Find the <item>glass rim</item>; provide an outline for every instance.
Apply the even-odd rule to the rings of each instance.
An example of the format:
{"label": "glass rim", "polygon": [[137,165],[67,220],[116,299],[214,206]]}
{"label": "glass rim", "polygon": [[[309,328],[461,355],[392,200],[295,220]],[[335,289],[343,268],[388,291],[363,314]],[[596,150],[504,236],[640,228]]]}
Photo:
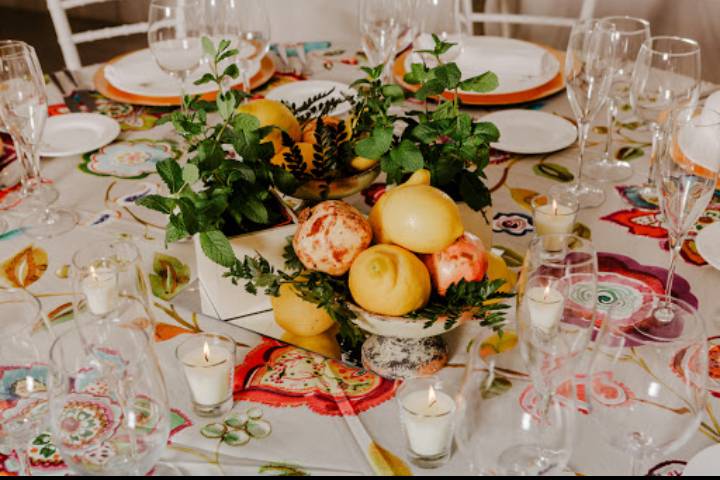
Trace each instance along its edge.
{"label": "glass rim", "polygon": [[[711,115],[715,118],[699,124],[694,124],[694,126],[699,128],[714,127],[720,126],[720,110],[714,109],[705,109],[705,106],[683,106],[674,108],[671,111],[670,117],[673,122],[675,118],[687,118],[686,122],[681,120],[681,124],[685,125],[689,124],[695,120],[701,118],[707,118],[706,115]],[[691,112],[689,116],[682,115],[683,112]]]}
{"label": "glass rim", "polygon": [[[563,217],[569,217],[577,215],[579,211],[579,201],[575,200],[572,205],[565,203],[560,203],[560,199],[555,196],[548,194],[539,194],[532,198],[530,203],[534,213],[538,208],[550,204],[550,200],[554,200],[558,202],[557,205],[569,207],[571,211],[567,213],[554,212],[554,216]],[[540,205],[537,203],[543,198],[547,199],[547,203]],[[568,196],[567,200],[573,200]]]}
{"label": "glass rim", "polygon": [[635,22],[642,26],[634,30],[621,30],[613,23],[614,28],[616,33],[623,35],[639,34],[647,31],[649,34],[650,30],[650,22],[645,19],[639,17],[635,17],[627,15],[616,15],[612,16],[608,16],[598,19],[598,23],[602,25],[603,23],[611,22],[617,20],[627,20]]}
{"label": "glass rim", "polygon": [[27,328],[33,328],[37,322],[38,319],[43,319],[41,301],[24,288],[11,287],[13,288],[6,288],[0,289],[0,305],[7,303],[1,298],[5,295],[21,294],[20,296],[25,297],[28,302],[22,302],[32,306],[33,313],[33,317],[31,322],[24,322],[20,325],[13,328],[8,328],[5,333],[9,333],[11,335],[16,335],[20,331]]}
{"label": "glass rim", "polygon": [[[187,336],[175,349],[175,358],[185,366],[199,369],[203,369],[216,367],[230,361],[234,364],[237,354],[237,347],[234,339],[222,334],[217,334],[209,332],[200,332]],[[186,362],[180,355],[180,350],[194,340],[201,338],[201,337],[208,338],[213,338],[224,342],[232,346],[232,351],[228,352],[232,354],[233,359],[227,359],[216,362],[212,364],[204,365],[197,365]]]}
{"label": "glass rim", "polygon": [[[2,40],[0,43],[0,61],[4,58],[18,58],[28,54],[35,55],[36,57],[36,52],[33,46],[23,41],[17,40]],[[4,52],[4,50],[14,50],[11,52]]]}
{"label": "glass rim", "polygon": [[[49,366],[54,370],[58,370],[64,373],[71,373],[65,367],[64,362],[57,362],[55,353],[58,349],[61,342],[69,338],[73,335],[79,337],[81,342],[85,343],[85,339],[83,336],[83,330],[101,325],[104,325],[113,328],[120,328],[120,325],[114,325],[105,318],[82,322],[75,327],[77,328],[71,328],[57,335],[52,342],[48,352],[49,362]],[[144,344],[151,348],[151,339],[147,332],[142,328],[127,328],[123,330],[134,332],[139,332],[144,341]],[[133,361],[137,361],[145,357],[147,352],[143,352],[142,357],[133,359]]]}
{"label": "glass rim", "polygon": [[181,8],[185,8],[191,6],[198,5],[198,6],[202,5],[201,0],[180,0],[182,1],[174,0],[151,0],[149,5],[149,9]]}
{"label": "glass rim", "polygon": [[597,264],[597,251],[592,242],[575,234],[548,233],[543,235],[537,235],[530,241],[529,250],[532,252],[536,250],[538,246],[543,246],[543,239],[554,238],[572,239],[581,243],[591,251],[587,252],[592,254],[589,259],[575,264],[573,265],[579,266],[594,263],[592,264]]}
{"label": "glass rim", "polygon": [[[134,243],[125,239],[119,239],[115,240],[97,240],[92,242],[87,246],[76,251],[73,255],[71,260],[72,262],[72,266],[78,269],[83,270],[88,268],[93,265],[87,265],[79,261],[79,256],[96,246],[104,246],[110,248],[115,245],[119,245],[120,244],[129,246],[133,253],[133,258],[128,260],[127,263],[134,263],[140,260],[141,254],[138,246]],[[94,258],[94,260],[112,260],[112,257],[108,256]]]}
{"label": "glass rim", "polygon": [[[659,36],[653,36],[646,40],[641,47],[649,51],[650,53],[660,55],[666,55],[674,57],[680,57],[696,55],[702,51],[698,41],[688,37],[675,36],[671,35],[661,35]],[[686,45],[693,46],[692,50],[685,52],[671,52],[659,50],[653,47],[654,43],[661,40],[664,41],[671,41]]]}

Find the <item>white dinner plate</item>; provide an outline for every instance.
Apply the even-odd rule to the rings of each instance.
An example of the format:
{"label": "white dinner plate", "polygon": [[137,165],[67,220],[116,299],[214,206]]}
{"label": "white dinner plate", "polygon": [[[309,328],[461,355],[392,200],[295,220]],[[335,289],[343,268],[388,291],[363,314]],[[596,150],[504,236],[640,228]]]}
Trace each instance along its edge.
{"label": "white dinner plate", "polygon": [[500,138],[499,142],[491,144],[493,148],[510,153],[525,154],[540,154],[554,152],[565,148],[573,144],[577,138],[577,128],[570,122],[559,116],[539,111],[520,109],[511,109],[494,112],[483,117],[482,121],[495,123],[500,132]]}
{"label": "white dinner plate", "polygon": [[684,469],[683,476],[715,476],[720,470],[720,445],[714,445],[703,450],[690,460]]}
{"label": "white dinner plate", "polygon": [[[108,82],[117,89],[130,94],[147,97],[177,97],[179,93],[179,83],[164,72],[158,66],[152,53],[149,49],[142,49],[124,56],[106,66],[104,74]],[[202,95],[216,91],[217,87],[214,83],[210,83],[197,86],[193,83],[211,70],[204,63],[186,80],[186,95]],[[253,63],[248,78],[252,78],[259,70],[260,63]],[[241,82],[239,78],[230,85],[235,86]]]}
{"label": "white dinner plate", "polygon": [[720,270],[720,223],[713,223],[700,231],[695,239],[696,248],[703,259],[715,268]]}
{"label": "white dinner plate", "polygon": [[[477,36],[469,37],[465,36],[462,40],[462,51],[454,61],[463,73],[463,79],[473,77],[488,71],[494,72],[498,77],[499,84],[498,88],[490,93],[494,95],[524,92],[544,85],[554,79],[560,71],[561,66],[559,60],[544,48],[536,44],[516,39],[488,36]],[[421,62],[417,54],[408,55],[405,67],[406,71],[410,71],[411,64]]]}
{"label": "white dinner plate", "polygon": [[[290,104],[300,105],[305,101],[312,97],[334,89],[333,94],[328,98],[335,98],[342,99],[344,94],[353,96],[357,93],[346,84],[332,81],[308,80],[289,83],[278,87],[270,91],[266,96],[267,99],[279,101],[283,101]],[[329,114],[337,117],[351,111],[352,105],[348,102],[344,102]]]}
{"label": "white dinner plate", "polygon": [[43,135],[40,154],[43,157],[60,157],[77,155],[93,151],[107,145],[117,138],[121,131],[121,127],[117,121],[107,116],[95,113],[71,113],[50,117],[47,121]]}

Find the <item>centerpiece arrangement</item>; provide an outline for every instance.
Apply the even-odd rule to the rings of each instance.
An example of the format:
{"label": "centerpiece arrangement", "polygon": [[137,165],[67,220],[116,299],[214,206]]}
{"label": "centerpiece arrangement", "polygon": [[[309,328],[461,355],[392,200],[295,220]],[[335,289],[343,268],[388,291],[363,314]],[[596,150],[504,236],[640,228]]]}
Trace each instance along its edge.
{"label": "centerpiece arrangement", "polygon": [[[459,111],[457,90],[492,91],[498,80],[491,72],[464,81],[456,64],[441,62],[441,55],[453,45],[435,38],[435,49],[418,52],[430,61],[413,65],[405,80],[420,87],[413,95],[405,93],[399,86],[381,82],[382,67],[363,69],[367,76],[352,85],[358,92],[357,98],[330,99],[331,91],[297,106],[266,100],[247,101],[245,94],[221,88],[239,73],[234,65],[220,67],[236,54],[224,40],[216,46],[206,39],[203,43],[212,71],[198,82],[216,82],[221,90],[214,104],[186,96],[183,109],[167,117],[188,145],[188,156],[184,166],[173,158],[158,163],[157,169],[170,194],[142,198],[138,203],[169,215],[166,243],[194,237],[198,259],[198,275],[220,316],[236,314],[234,304],[245,304],[247,297],[239,297],[234,282],[246,281],[246,290],[253,295],[260,289],[270,296],[278,318],[279,298],[293,297],[328,315],[313,315],[322,325],[339,326],[338,336],[345,351],[357,351],[368,331],[382,338],[431,338],[473,317],[491,326],[500,324],[502,305],[493,302],[508,296],[502,280],[490,281],[486,275],[487,254],[481,240],[464,232],[475,227],[463,219],[457,201],[480,213],[492,204],[489,191],[483,180],[489,157],[489,143],[498,139],[499,133],[493,124],[474,121],[470,115]],[[334,201],[355,193],[373,181],[383,171],[390,187],[367,218],[345,203]],[[342,119],[329,115],[341,100],[354,102],[349,118]],[[291,197],[317,203],[298,214],[287,206]],[[409,95],[419,109],[394,114],[393,106],[408,99]],[[389,282],[387,291],[374,290],[373,274]],[[447,90],[457,93],[451,101],[439,95]],[[370,359],[373,347],[366,341],[365,360]],[[418,352],[403,341],[400,350]],[[397,286],[394,299],[389,297],[390,284]],[[318,238],[324,238],[328,248],[318,248]],[[393,330],[403,323],[411,333]],[[210,126],[210,115],[217,115],[220,121]],[[293,235],[292,246],[285,245],[285,237]],[[382,370],[382,360],[376,359],[375,369]],[[443,346],[434,339],[436,355]],[[230,308],[220,312],[218,302]]]}

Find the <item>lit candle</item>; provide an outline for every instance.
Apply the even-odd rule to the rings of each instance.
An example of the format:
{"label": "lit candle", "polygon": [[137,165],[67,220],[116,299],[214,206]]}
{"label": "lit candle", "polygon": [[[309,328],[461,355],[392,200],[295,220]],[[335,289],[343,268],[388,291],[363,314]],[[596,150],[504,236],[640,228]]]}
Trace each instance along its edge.
{"label": "lit candle", "polygon": [[87,306],[91,313],[98,315],[104,315],[112,311],[117,305],[119,297],[118,279],[116,271],[110,268],[94,267],[91,266],[86,277],[81,280],[81,290],[86,300]]}
{"label": "lit candle", "polygon": [[529,290],[527,294],[528,302],[528,307],[531,325],[548,334],[561,320],[564,308],[564,299],[561,293],[550,285],[543,287],[534,287]]}
{"label": "lit candle", "polygon": [[423,458],[442,457],[449,454],[453,432],[453,415],[456,409],[455,401],[448,394],[435,390],[431,385],[428,390],[418,390],[409,392],[401,401],[404,424],[410,448],[413,454]]}
{"label": "lit candle", "polygon": [[202,346],[191,350],[183,355],[182,360],[186,377],[195,403],[205,407],[212,407],[226,402],[231,395],[234,363],[231,352],[219,345],[209,345],[206,339]]}
{"label": "lit candle", "polygon": [[[572,234],[574,228],[578,207],[571,199],[562,204],[554,197],[551,203],[546,196],[535,197],[532,202],[535,228],[537,236]],[[558,250],[562,249],[562,239],[559,237],[551,237],[546,241],[545,248],[549,250]]]}

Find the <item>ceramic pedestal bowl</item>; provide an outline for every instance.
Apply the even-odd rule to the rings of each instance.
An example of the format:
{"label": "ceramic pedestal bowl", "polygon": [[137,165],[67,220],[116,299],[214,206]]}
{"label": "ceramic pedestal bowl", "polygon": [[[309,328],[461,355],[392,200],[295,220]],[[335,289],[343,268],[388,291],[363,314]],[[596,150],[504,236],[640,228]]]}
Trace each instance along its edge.
{"label": "ceramic pedestal bowl", "polygon": [[362,347],[362,360],[364,367],[386,378],[393,379],[402,379],[432,374],[440,370],[447,364],[449,357],[448,347],[441,335],[451,331],[474,317],[470,314],[448,327],[445,321],[441,319],[429,324],[427,319],[413,319],[380,315],[369,312],[352,304],[350,308],[356,315],[355,324],[370,335]]}

